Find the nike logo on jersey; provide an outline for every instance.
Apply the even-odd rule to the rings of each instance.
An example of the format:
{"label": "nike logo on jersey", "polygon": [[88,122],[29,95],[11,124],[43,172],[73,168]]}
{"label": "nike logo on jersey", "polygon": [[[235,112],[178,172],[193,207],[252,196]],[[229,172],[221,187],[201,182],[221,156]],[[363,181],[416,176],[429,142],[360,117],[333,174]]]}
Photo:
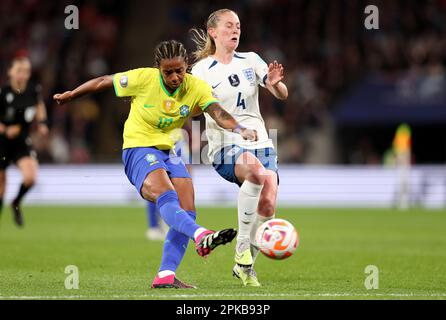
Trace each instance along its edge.
{"label": "nike logo on jersey", "polygon": [[153,108],[156,106],[152,105],[144,104],[144,108]]}
{"label": "nike logo on jersey", "polygon": [[244,212],[245,215],[252,215],[256,212],[247,213],[249,212]]}
{"label": "nike logo on jersey", "polygon": [[221,83],[222,82],[219,83],[214,86],[212,86],[212,89],[214,89],[218,87]]}

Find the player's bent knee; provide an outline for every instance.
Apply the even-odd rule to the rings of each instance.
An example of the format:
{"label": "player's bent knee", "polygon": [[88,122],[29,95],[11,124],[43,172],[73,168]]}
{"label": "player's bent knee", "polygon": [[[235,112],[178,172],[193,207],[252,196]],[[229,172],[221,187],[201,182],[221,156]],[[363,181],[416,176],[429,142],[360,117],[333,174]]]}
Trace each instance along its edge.
{"label": "player's bent knee", "polygon": [[258,214],[265,217],[270,217],[274,215],[275,211],[275,204],[272,200],[268,199],[261,199],[259,200],[258,209]]}
{"label": "player's bent knee", "polygon": [[152,192],[152,188],[149,183],[145,182],[144,182],[141,188],[141,192],[140,190],[141,195],[144,199],[149,201],[156,202],[156,195]]}
{"label": "player's bent knee", "polygon": [[171,190],[175,190],[167,185],[166,186],[162,185],[155,185],[146,180],[146,182],[145,180],[141,189],[141,194],[144,199],[149,201],[156,202],[156,200],[159,196],[165,192]]}
{"label": "player's bent knee", "polygon": [[24,177],[23,184],[28,187],[31,187],[35,185],[36,183],[36,177],[32,176],[28,176],[30,177]]}
{"label": "player's bent knee", "polygon": [[247,180],[255,184],[262,185],[264,184],[266,179],[265,170],[261,167],[262,168],[255,167],[255,168],[249,171],[246,175],[245,180]]}

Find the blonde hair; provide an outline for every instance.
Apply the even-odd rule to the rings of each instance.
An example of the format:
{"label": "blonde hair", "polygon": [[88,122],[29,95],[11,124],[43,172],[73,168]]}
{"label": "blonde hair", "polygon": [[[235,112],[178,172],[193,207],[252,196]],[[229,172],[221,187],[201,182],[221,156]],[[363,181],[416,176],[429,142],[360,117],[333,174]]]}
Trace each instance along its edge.
{"label": "blonde hair", "polygon": [[214,39],[210,36],[208,32],[209,28],[216,28],[219,21],[220,16],[225,13],[230,12],[237,14],[233,10],[227,9],[219,9],[219,10],[212,12],[209,16],[206,22],[206,30],[195,28],[191,29],[190,32],[192,35],[192,40],[196,45],[197,49],[191,53],[193,57],[195,62],[197,62],[215,53],[216,47]]}

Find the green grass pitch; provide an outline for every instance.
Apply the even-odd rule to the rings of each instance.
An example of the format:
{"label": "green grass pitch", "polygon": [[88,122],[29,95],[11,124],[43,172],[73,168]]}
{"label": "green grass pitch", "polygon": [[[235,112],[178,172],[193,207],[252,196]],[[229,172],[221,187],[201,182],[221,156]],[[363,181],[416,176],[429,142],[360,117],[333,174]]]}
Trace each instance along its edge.
{"label": "green grass pitch", "polygon": [[[238,280],[232,277],[234,241],[228,245],[219,247],[205,260],[197,255],[191,242],[177,274],[178,278],[199,286],[194,290],[178,289],[150,290],[150,285],[159,265],[162,247],[162,242],[149,242],[144,236],[146,225],[144,208],[138,207],[24,207],[26,228],[18,229],[13,225],[9,208],[4,208],[0,231],[0,299],[250,299],[446,299],[446,210],[412,210],[406,211],[367,209],[326,209],[278,208],[278,216],[295,224],[300,236],[300,245],[294,255],[287,260],[275,261],[260,255],[255,266],[263,287],[257,288],[242,287]],[[199,208],[198,220],[200,224],[214,229],[236,226],[236,210],[232,208]],[[79,289],[67,290],[64,285],[67,275],[64,268],[73,264],[79,268]],[[367,275],[364,270],[369,265],[375,265],[379,271],[379,289],[367,290],[364,285]]]}

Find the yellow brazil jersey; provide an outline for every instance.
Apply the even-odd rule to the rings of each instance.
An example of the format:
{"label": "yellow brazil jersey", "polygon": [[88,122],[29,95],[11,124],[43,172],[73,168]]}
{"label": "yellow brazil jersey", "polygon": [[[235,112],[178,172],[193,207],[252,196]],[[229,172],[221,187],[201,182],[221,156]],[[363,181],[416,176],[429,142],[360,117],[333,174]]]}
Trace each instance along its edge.
{"label": "yellow brazil jersey", "polygon": [[182,127],[185,121],[194,107],[198,106],[203,110],[213,103],[219,101],[213,97],[211,87],[205,82],[189,74],[185,75],[183,83],[176,91],[170,94],[165,87],[159,69],[155,68],[140,68],[113,75],[113,81],[115,92],[118,97],[131,97],[131,108],[128,118],[125,123],[123,137],[123,149],[138,147],[155,147],[162,150],[172,149],[178,138],[177,129]]}

